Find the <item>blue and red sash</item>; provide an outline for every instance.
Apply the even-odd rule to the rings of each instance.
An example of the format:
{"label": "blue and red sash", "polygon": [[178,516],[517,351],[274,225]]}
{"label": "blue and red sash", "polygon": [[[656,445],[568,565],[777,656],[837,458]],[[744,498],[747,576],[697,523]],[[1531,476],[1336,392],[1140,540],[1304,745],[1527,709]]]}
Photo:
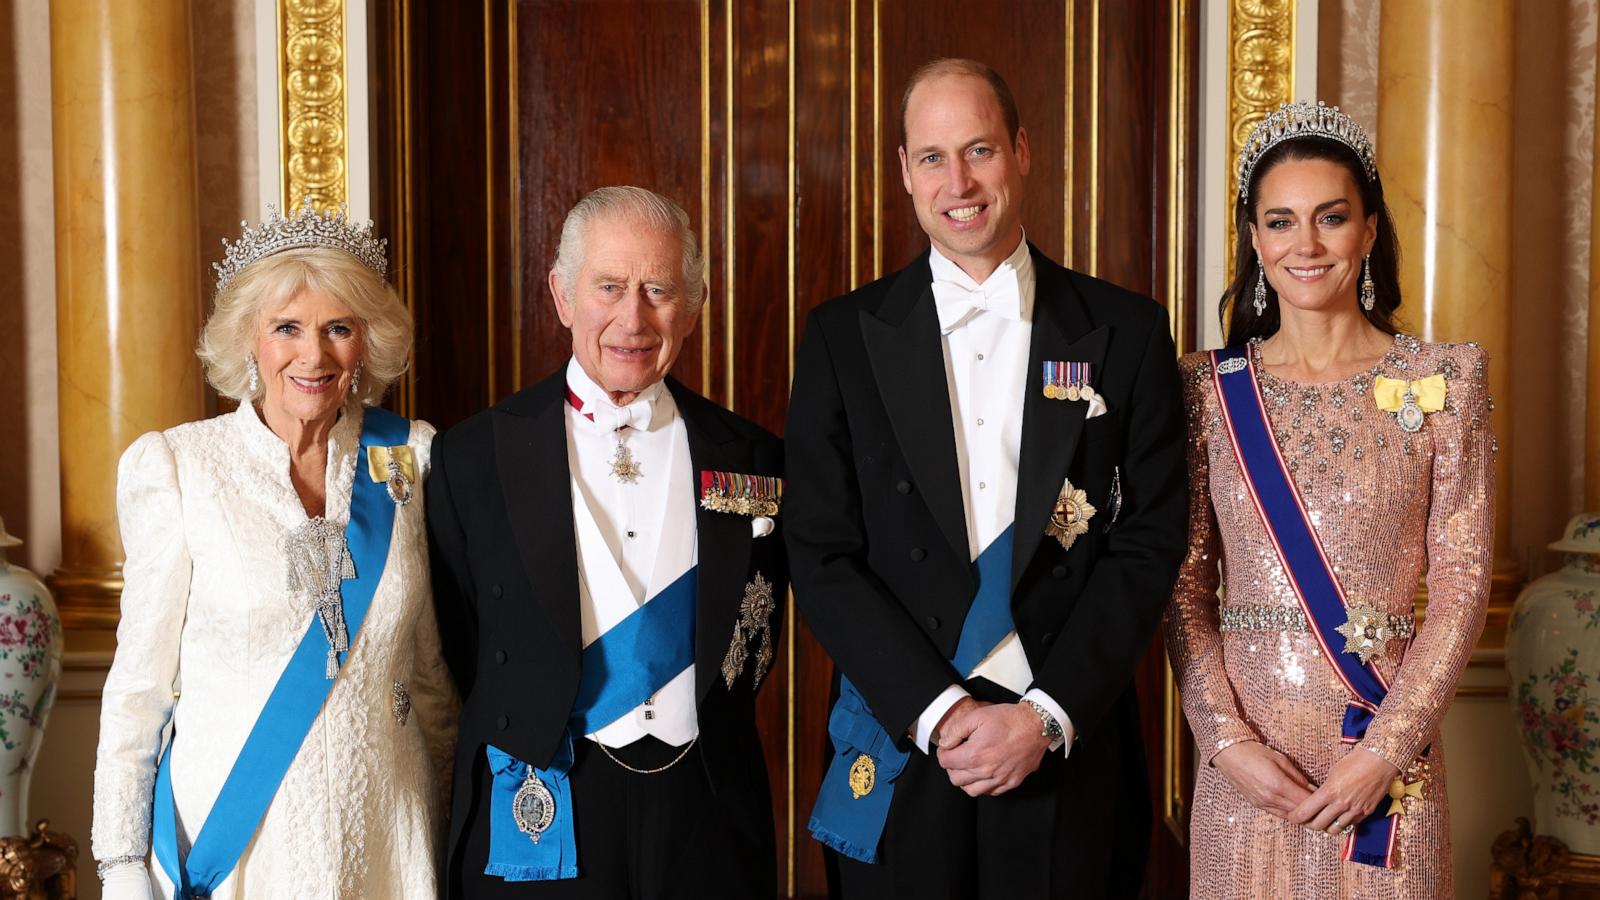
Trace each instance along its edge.
{"label": "blue and red sash", "polygon": [[[1234,347],[1211,352],[1214,384],[1233,451],[1250,498],[1277,553],[1313,635],[1351,697],[1341,727],[1341,743],[1352,746],[1360,741],[1390,686],[1373,661],[1363,665],[1356,654],[1342,652],[1342,637],[1336,629],[1348,621],[1347,599],[1271,432],[1252,361],[1244,348]],[[1343,859],[1386,868],[1393,866],[1396,821],[1385,813],[1389,799],[1386,795],[1345,840]]]}

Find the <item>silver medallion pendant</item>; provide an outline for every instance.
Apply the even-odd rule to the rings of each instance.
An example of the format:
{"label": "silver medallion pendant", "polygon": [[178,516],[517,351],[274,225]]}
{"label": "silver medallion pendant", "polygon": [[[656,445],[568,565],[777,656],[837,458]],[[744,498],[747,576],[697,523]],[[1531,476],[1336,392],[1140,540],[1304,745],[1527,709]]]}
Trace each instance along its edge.
{"label": "silver medallion pendant", "polygon": [[399,506],[409,505],[413,496],[413,487],[411,481],[403,473],[391,455],[387,463],[389,476],[386,482],[386,490],[390,499]]}
{"label": "silver medallion pendant", "polygon": [[1425,413],[1417,403],[1413,394],[1409,390],[1402,396],[1402,405],[1396,414],[1397,421],[1401,428],[1409,433],[1416,433],[1422,429],[1425,419]]}
{"label": "silver medallion pendant", "polygon": [[543,834],[552,824],[556,814],[556,802],[552,792],[530,766],[527,776],[514,796],[512,810],[514,820],[519,830],[528,835],[534,844],[538,844]]}

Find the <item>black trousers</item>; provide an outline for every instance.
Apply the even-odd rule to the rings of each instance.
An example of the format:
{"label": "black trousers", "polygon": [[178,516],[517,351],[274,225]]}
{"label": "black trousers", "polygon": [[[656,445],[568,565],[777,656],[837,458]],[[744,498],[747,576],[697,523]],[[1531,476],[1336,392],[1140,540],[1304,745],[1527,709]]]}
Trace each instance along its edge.
{"label": "black trousers", "polygon": [[[631,772],[614,762],[593,741],[577,739],[571,778],[580,876],[572,880],[514,883],[481,874],[486,864],[490,833],[486,822],[468,823],[462,861],[461,898],[532,898],[536,900],[762,900],[776,896],[777,885],[771,829],[756,835],[725,813],[711,789],[698,744],[678,763],[664,772],[647,775]],[[610,748],[611,754],[636,769],[652,769],[669,763],[681,751],[650,736],[622,748]]]}
{"label": "black trousers", "polygon": [[[1130,748],[1111,734],[1079,741],[1067,759],[1058,751],[1047,753],[1040,767],[1017,788],[997,797],[971,798],[952,784],[936,758],[914,749],[897,783],[879,852],[879,864],[867,865],[826,850],[835,896],[847,900],[1073,900],[1137,897],[1143,881],[1150,827],[1146,773],[1136,731]],[[1005,703],[1001,690],[976,679],[966,685],[976,696]],[[1131,705],[1124,715],[1137,716]]]}

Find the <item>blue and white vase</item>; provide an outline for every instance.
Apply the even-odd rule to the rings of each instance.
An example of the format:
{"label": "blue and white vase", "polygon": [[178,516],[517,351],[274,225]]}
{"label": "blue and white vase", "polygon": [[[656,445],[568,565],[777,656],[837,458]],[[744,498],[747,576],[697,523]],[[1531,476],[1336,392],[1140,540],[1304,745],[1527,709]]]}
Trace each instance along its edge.
{"label": "blue and white vase", "polygon": [[29,786],[62,669],[63,634],[55,602],[45,585],[30,570],[7,562],[6,549],[23,544],[21,540],[7,533],[0,519],[0,837],[30,834],[28,811]]}
{"label": "blue and white vase", "polygon": [[1563,538],[1548,548],[1565,553],[1564,567],[1531,582],[1518,596],[1509,622],[1506,645],[1511,704],[1516,715],[1526,761],[1534,789],[1535,833],[1559,838],[1573,853],[1600,855],[1600,513],[1587,513],[1570,520]]}

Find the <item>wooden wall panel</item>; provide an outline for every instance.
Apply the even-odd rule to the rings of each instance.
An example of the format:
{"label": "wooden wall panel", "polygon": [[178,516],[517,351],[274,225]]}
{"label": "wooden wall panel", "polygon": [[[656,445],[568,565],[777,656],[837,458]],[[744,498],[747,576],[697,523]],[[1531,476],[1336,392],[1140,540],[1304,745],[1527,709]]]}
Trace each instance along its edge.
{"label": "wooden wall panel", "polygon": [[998,69],[1011,88],[1019,110],[1020,123],[1027,133],[1033,160],[1023,205],[1023,219],[1029,240],[1059,261],[1063,247],[1063,165],[1067,46],[1066,5],[1058,0],[1021,0],[983,5],[976,16],[971,0],[884,0],[878,5],[879,97],[882,135],[876,147],[862,148],[864,153],[875,154],[881,162],[882,273],[894,272],[929,245],[903,186],[897,150],[900,142],[900,104],[908,77],[919,66],[936,57],[968,57],[986,62]]}
{"label": "wooden wall panel", "polygon": [[[420,329],[416,371],[407,409],[444,428],[565,363],[571,342],[556,316],[546,282],[565,212],[584,192],[603,184],[641,184],[674,198],[688,210],[707,256],[710,297],[674,375],[714,399],[781,433],[795,345],[809,310],[831,297],[899,268],[927,246],[899,177],[899,100],[910,71],[936,55],[970,56],[995,64],[1012,86],[1034,155],[1023,211],[1029,239],[1060,261],[1150,294],[1166,283],[1167,133],[1161,125],[1170,94],[1168,5],[1154,0],[1020,0],[978,4],[953,0],[496,0],[443,4],[385,0],[376,18],[389,72],[410,66],[409,103],[386,103],[380,130],[398,144],[381,154],[380,184],[407,188],[414,199],[379,201],[380,226],[413,248],[410,290]],[[757,704],[774,798],[782,894],[797,897],[826,896],[822,853],[804,828],[824,768],[832,665],[791,607],[778,660]],[[1153,836],[1152,896],[1179,896],[1186,879],[1181,846],[1161,830]],[[1161,657],[1156,653],[1140,671],[1152,766],[1161,762]]]}
{"label": "wooden wall panel", "polygon": [[[604,185],[637,184],[676,199],[698,223],[701,211],[701,82],[699,4],[693,0],[639,3],[578,3],[561,0],[526,0],[515,5],[516,49],[516,131],[519,152],[515,164],[521,186],[514,200],[520,249],[516,263],[524,312],[519,327],[521,358],[520,385],[532,384],[565,363],[571,344],[556,315],[546,281],[566,212],[585,192]],[[678,362],[677,374],[691,386],[702,387],[700,346],[691,342]],[[592,60],[593,64],[575,65],[574,60]]]}

